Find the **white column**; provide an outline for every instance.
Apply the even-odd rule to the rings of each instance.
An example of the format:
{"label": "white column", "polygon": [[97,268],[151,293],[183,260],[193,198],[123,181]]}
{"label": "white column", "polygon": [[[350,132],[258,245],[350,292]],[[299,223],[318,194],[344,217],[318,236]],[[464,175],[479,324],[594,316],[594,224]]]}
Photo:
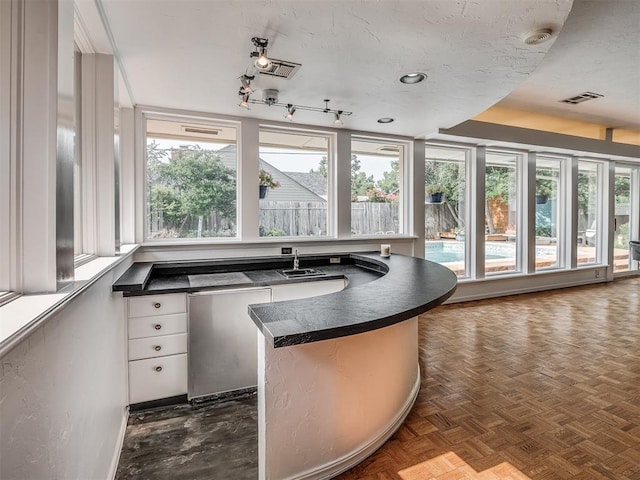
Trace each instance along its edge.
{"label": "white column", "polygon": [[469,232],[472,236],[466,241],[471,243],[470,272],[471,278],[481,279],[485,277],[485,198],[486,151],[485,147],[476,147],[475,154],[475,163],[473,160],[470,165],[470,175],[471,180],[470,187],[470,198],[471,222]]}
{"label": "white column", "polygon": [[333,233],[339,238],[350,238],[351,234],[351,135],[349,131],[342,130],[338,130],[335,152],[336,156],[334,172],[332,176],[333,183],[336,187],[336,207],[335,230]]}
{"label": "white column", "polygon": [[536,154],[533,152],[528,152],[525,156],[522,185],[523,189],[521,197],[523,207],[522,218],[522,227],[517,236],[522,236],[522,250],[523,254],[522,263],[522,273],[528,274],[536,272],[536,204],[535,200],[536,186]]}
{"label": "white column", "polygon": [[418,236],[414,243],[414,256],[424,259],[425,251],[425,204],[424,200],[425,196],[425,144],[424,140],[414,140],[412,151],[413,155],[409,159],[412,164],[409,173],[409,181],[412,181],[412,195],[409,213],[412,212],[409,228],[405,233]]}
{"label": "white column", "polygon": [[120,108],[120,204],[121,244],[130,244],[135,243],[135,194],[136,190],[135,173],[135,166],[134,119],[134,113],[132,108]]}
{"label": "white column", "polygon": [[56,141],[58,94],[57,90],[58,78],[57,72],[58,50],[58,1],[36,2],[25,1],[13,3],[21,6],[23,15],[18,20],[22,43],[16,47],[21,54],[22,65],[16,70],[17,94],[22,103],[17,115],[17,162],[19,166],[18,185],[18,214],[22,221],[22,231],[18,240],[18,256],[23,277],[21,290],[25,293],[51,292],[56,290]]}
{"label": "white column", "polygon": [[259,191],[258,187],[259,165],[259,123],[257,119],[243,119],[239,138],[238,159],[238,188],[239,202],[237,211],[238,219],[238,235],[244,242],[250,242],[259,239]]}
{"label": "white column", "polygon": [[96,54],[87,54],[82,56],[82,133],[83,211],[84,241],[83,252],[103,256],[111,256],[115,254],[115,178],[114,161],[115,157],[114,142],[114,60],[112,55]]}

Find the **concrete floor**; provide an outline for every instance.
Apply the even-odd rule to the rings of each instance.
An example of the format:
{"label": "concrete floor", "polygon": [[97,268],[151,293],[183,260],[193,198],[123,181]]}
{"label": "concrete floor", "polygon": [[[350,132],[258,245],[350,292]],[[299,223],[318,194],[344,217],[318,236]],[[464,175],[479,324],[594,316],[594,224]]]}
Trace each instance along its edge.
{"label": "concrete floor", "polygon": [[131,414],[117,471],[116,480],[201,480],[225,479],[242,480],[254,480],[258,478],[257,399],[255,395],[248,398],[201,406],[182,405]]}

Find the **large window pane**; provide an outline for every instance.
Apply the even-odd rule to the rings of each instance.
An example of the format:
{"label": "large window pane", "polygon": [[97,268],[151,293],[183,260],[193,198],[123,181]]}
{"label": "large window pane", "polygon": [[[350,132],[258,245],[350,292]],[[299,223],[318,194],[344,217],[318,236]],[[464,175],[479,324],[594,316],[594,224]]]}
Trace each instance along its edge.
{"label": "large window pane", "polygon": [[148,119],[146,125],[147,129],[146,168],[147,181],[146,196],[146,237],[150,239],[177,238],[215,238],[236,236],[237,166],[236,127],[228,125],[195,124],[190,122]]}
{"label": "large window pane", "polygon": [[468,269],[466,241],[467,237],[465,228],[466,209],[466,180],[468,149],[427,146],[425,164],[425,258],[443,265],[455,272],[458,277],[468,276]]}
{"label": "large window pane", "polygon": [[630,235],[629,235],[631,207],[630,201],[631,195],[631,177],[632,169],[627,167],[617,167],[615,169],[615,176],[614,197],[615,205],[613,254],[614,262],[614,271],[624,271],[629,269],[629,246]]}
{"label": "large window pane", "polygon": [[403,201],[402,162],[404,155],[404,146],[400,144],[362,139],[352,139],[351,175],[351,234],[356,235],[368,235],[399,234],[404,233],[402,210]]}
{"label": "large window pane", "polygon": [[558,249],[562,242],[560,237],[562,230],[560,210],[561,200],[561,169],[563,160],[558,158],[544,157],[536,157],[536,179],[535,202],[536,207],[535,222],[536,238],[535,261],[536,270],[552,269],[561,267],[560,258]]}
{"label": "large window pane", "polygon": [[518,226],[518,168],[520,155],[509,153],[487,152],[486,156],[485,197],[485,274],[491,274],[505,272],[519,271],[518,256],[519,251]]}
{"label": "large window pane", "polygon": [[329,154],[329,137],[314,133],[300,132],[286,132],[274,130],[261,130],[259,135],[260,141],[259,153],[260,183],[259,190],[260,202],[259,236],[264,237],[275,237],[280,236],[295,237],[326,236],[328,232],[328,181],[331,165]]}
{"label": "large window pane", "polygon": [[601,167],[599,163],[587,161],[578,161],[578,226],[577,262],[579,265],[600,263],[601,253],[601,246],[602,224],[600,216],[600,173]]}

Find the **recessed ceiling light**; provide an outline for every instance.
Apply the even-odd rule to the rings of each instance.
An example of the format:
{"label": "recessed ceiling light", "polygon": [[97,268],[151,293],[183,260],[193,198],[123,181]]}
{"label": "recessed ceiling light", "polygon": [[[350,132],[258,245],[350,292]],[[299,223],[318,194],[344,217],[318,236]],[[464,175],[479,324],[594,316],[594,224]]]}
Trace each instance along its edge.
{"label": "recessed ceiling light", "polygon": [[553,30],[549,28],[543,28],[529,33],[524,39],[524,43],[528,45],[537,45],[545,42],[551,38]]}
{"label": "recessed ceiling light", "polygon": [[400,78],[400,82],[406,84],[415,84],[421,82],[427,78],[427,74],[416,72],[418,73],[411,73],[404,75]]}
{"label": "recessed ceiling light", "polygon": [[389,117],[384,117],[379,119],[378,118],[377,122],[382,124],[391,123],[396,119]]}

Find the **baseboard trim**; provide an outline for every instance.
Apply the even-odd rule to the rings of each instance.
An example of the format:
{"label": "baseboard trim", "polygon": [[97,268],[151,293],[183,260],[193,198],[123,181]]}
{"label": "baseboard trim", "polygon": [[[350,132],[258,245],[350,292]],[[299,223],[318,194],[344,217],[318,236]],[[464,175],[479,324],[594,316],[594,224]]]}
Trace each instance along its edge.
{"label": "baseboard trim", "polygon": [[129,416],[129,409],[125,408],[116,444],[116,448],[113,455],[110,467],[109,474],[107,478],[110,480],[115,480],[117,472],[117,469],[124,442]]}
{"label": "baseboard trim", "polygon": [[417,398],[421,384],[420,370],[419,366],[414,384],[410,393],[401,409],[380,433],[369,441],[351,452],[334,461],[290,477],[285,480],[328,480],[352,468],[363,461],[381,447],[400,427],[409,413]]}

